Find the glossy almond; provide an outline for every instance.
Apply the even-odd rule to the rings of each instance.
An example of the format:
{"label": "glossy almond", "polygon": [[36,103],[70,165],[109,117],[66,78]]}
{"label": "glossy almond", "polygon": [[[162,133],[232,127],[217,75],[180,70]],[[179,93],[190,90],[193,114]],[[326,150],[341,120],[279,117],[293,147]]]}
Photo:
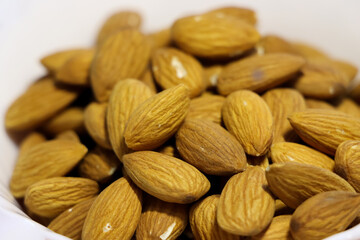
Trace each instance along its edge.
{"label": "glossy almond", "polygon": [[64,50],[53,53],[44,57],[40,60],[41,64],[50,72],[56,73],[68,60],[77,55],[80,54],[84,53],[88,51],[87,49],[71,49],[67,50]]}
{"label": "glossy almond", "polygon": [[176,134],[176,147],[183,159],[204,173],[212,175],[229,175],[240,172],[245,170],[247,164],[246,161],[246,157],[243,149],[240,143],[236,140],[237,139],[219,125],[211,122],[198,119],[191,120],[186,120]]}
{"label": "glossy almond", "polygon": [[124,136],[126,144],[130,149],[137,150],[150,150],[159,147],[175,133],[185,118],[188,111],[190,101],[189,96],[189,92],[185,85],[181,84],[174,87],[163,91],[150,98],[137,107],[132,113],[129,119],[124,132]]}
{"label": "glossy almond", "polygon": [[138,186],[146,192],[164,201],[184,204],[194,202],[206,193],[210,187],[210,183],[204,175],[193,166],[179,159],[155,152],[147,151],[140,151],[124,155],[122,161],[127,174]]}
{"label": "glossy almond", "polygon": [[71,107],[66,109],[51,119],[42,126],[42,130],[49,134],[53,136],[65,131],[70,130],[74,130],[78,132],[83,132],[85,128],[84,127],[84,112],[83,108],[77,107]]}
{"label": "glossy almond", "polygon": [[319,193],[334,190],[356,192],[351,185],[339,176],[329,170],[305,164],[293,162],[287,162],[285,163],[278,163],[272,164],[266,172],[266,176],[271,192],[284,202],[288,206],[295,209],[297,207],[305,200]]}
{"label": "glossy almond", "polygon": [[280,216],[274,217],[270,224],[266,230],[257,235],[252,237],[251,240],[289,240],[293,239],[291,236],[290,231],[290,227],[291,215],[282,215]]}
{"label": "glossy almond", "polygon": [[244,172],[235,175],[229,179],[221,193],[217,211],[217,220],[220,227],[224,230],[233,234],[245,236],[252,236],[257,234],[264,230],[270,223],[273,217],[275,210],[275,201],[267,189],[267,182],[265,176],[265,172],[260,167],[256,166],[254,167],[250,167]]}
{"label": "glossy almond", "polygon": [[103,190],[92,205],[85,220],[84,226],[82,232],[82,239],[90,240],[107,239],[116,239],[131,240],[140,219],[142,204],[142,193],[131,180],[123,177],[114,182]]}
{"label": "glossy almond", "polygon": [[273,118],[270,110],[265,101],[259,96],[257,94],[247,90],[240,90],[229,95],[226,99],[222,109],[222,114],[225,125],[229,132],[233,134],[241,144],[247,154],[258,156],[263,155],[268,151],[273,139]]}
{"label": "glossy almond", "polygon": [[186,118],[189,119],[195,119],[208,120],[218,124],[222,123],[221,122],[221,112],[223,104],[225,100],[225,98],[221,96],[217,95],[205,95],[191,100],[190,102],[189,111]]}
{"label": "glossy almond", "polygon": [[262,92],[281,84],[289,80],[297,74],[305,62],[303,58],[285,53],[274,53],[272,54],[268,54],[261,56],[255,56],[239,60],[232,63],[225,67],[219,76],[217,88],[220,94],[227,95],[237,90],[246,89],[258,92]]}
{"label": "glossy almond", "polygon": [[230,17],[236,18],[244,21],[249,23],[250,24],[255,25],[257,21],[256,14],[253,10],[246,8],[239,7],[235,6],[224,6],[226,7],[222,7],[214,9],[206,13],[206,14],[213,15],[211,14],[221,17],[225,16]]}
{"label": "glossy almond", "polygon": [[296,55],[300,55],[296,48],[293,45],[293,44],[284,39],[279,36],[273,35],[265,35],[267,36],[263,36],[256,46],[256,50],[258,55],[261,55],[275,53],[286,53]]}

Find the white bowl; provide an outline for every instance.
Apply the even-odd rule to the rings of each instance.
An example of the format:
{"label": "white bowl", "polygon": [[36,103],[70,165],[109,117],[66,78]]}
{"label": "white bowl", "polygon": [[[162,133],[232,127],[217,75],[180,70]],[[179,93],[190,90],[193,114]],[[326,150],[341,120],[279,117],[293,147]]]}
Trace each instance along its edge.
{"label": "white bowl", "polygon": [[[259,22],[258,26],[261,33],[274,33],[291,40],[304,41],[319,47],[335,57],[349,61],[360,67],[360,32],[358,26],[360,19],[360,1],[354,0],[341,1],[331,0],[304,1],[269,0],[235,1],[230,5],[221,0],[185,0],[177,1],[155,0],[129,1],[97,0],[65,0],[59,1],[33,0],[22,0],[12,1],[0,1],[0,123],[1,127],[0,140],[0,238],[5,240],[18,239],[37,239],[55,240],[68,239],[52,232],[28,218],[19,208],[16,202],[9,192],[8,187],[10,177],[17,155],[17,149],[7,136],[4,129],[4,116],[7,108],[14,99],[23,91],[30,82],[45,73],[38,61],[41,57],[56,50],[82,46],[90,46],[94,41],[97,30],[107,16],[117,10],[125,8],[138,10],[143,13],[145,22],[144,27],[145,31],[160,29],[170,25],[179,16],[190,13],[200,13],[218,6],[235,5],[249,7],[257,11]],[[333,236],[327,239],[335,240],[360,239],[360,225],[350,230]]]}

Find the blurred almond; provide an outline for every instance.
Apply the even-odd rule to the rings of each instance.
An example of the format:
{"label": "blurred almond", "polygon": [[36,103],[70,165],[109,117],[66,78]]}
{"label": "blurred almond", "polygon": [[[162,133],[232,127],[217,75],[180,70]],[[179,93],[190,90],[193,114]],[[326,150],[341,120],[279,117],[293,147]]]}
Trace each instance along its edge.
{"label": "blurred almond", "polygon": [[18,159],[19,159],[21,155],[26,154],[27,151],[33,147],[37,145],[46,141],[46,139],[44,135],[38,132],[33,132],[29,134],[28,134],[22,141],[19,147],[19,154]]}
{"label": "blurred almond", "polygon": [[85,53],[89,50],[85,49],[70,49],[68,50],[64,50],[53,53],[44,57],[40,60],[41,64],[50,72],[55,73],[70,59],[76,55]]}
{"label": "blurred almond", "polygon": [[305,100],[307,107],[307,108],[311,108],[311,109],[315,108],[322,109],[328,109],[333,110],[335,109],[334,106],[333,106],[327,102],[326,101],[314,99],[306,98]]}
{"label": "blurred almond", "polygon": [[360,103],[360,84],[356,84],[358,85],[353,86],[349,94],[351,98],[355,100],[358,103]]}
{"label": "blurred almond", "polygon": [[262,37],[260,41],[257,43],[256,48],[257,54],[260,55],[275,53],[286,53],[296,55],[300,55],[296,48],[289,42],[282,38],[278,36],[274,35],[267,35]]}
{"label": "blurred almond", "polygon": [[333,60],[333,64],[337,67],[347,76],[348,80],[348,82],[350,82],[354,79],[358,72],[358,68],[354,65],[348,62],[339,60]]}
{"label": "blurred almond", "polygon": [[321,50],[320,50],[313,46],[307,45],[309,44],[297,42],[292,44],[294,47],[304,58],[309,59],[328,59],[328,56]]}
{"label": "blurred almond", "polygon": [[73,141],[79,143],[81,143],[80,139],[76,132],[72,130],[69,130],[62,132],[56,135],[55,138],[56,139],[66,140]]}
{"label": "blurred almond", "polygon": [[221,112],[223,104],[225,100],[225,98],[221,96],[217,95],[205,95],[191,100],[190,102],[189,111],[186,117],[186,119],[199,119],[211,121],[218,124],[221,124]]}
{"label": "blurred almond", "polygon": [[274,217],[271,223],[266,230],[257,235],[252,237],[251,240],[289,240],[293,239],[291,236],[290,231],[290,227],[291,215],[284,215],[280,216]]}
{"label": "blurred almond", "polygon": [[165,29],[151,33],[148,35],[147,36],[148,41],[149,41],[153,52],[159,48],[171,46],[171,32],[169,28],[167,28]]}
{"label": "blurred almond", "polygon": [[217,8],[206,13],[206,14],[211,15],[215,15],[219,17],[225,17],[223,16],[236,18],[244,21],[252,25],[255,25],[257,21],[256,17],[256,13],[253,10],[245,8],[234,6],[225,6],[227,7],[223,7]]}
{"label": "blurred almond", "polygon": [[337,106],[336,109],[339,111],[343,112],[352,116],[356,118],[360,118],[360,109],[359,105],[349,98],[343,98]]}
{"label": "blurred almond", "polygon": [[152,72],[151,68],[149,66],[142,75],[139,80],[146,84],[154,93],[157,93],[157,89],[154,78]]}
{"label": "blurred almond", "polygon": [[210,67],[205,67],[203,73],[204,78],[206,85],[208,89],[210,88],[214,88],[217,86],[218,78],[223,69],[223,67],[219,65],[215,65]]}

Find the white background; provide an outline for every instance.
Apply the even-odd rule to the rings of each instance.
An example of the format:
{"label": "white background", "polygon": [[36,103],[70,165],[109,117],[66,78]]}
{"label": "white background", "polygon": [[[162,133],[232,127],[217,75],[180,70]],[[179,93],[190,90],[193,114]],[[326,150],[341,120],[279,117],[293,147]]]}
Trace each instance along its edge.
{"label": "white background", "polygon": [[[42,56],[55,50],[73,47],[90,46],[94,41],[97,30],[108,15],[122,8],[139,10],[144,15],[144,28],[146,32],[167,27],[178,17],[184,14],[199,13],[218,6],[235,5],[250,7],[257,11],[259,23],[258,27],[261,33],[274,33],[291,40],[308,42],[326,51],[331,55],[338,58],[351,61],[360,67],[360,1],[356,0],[250,0],[246,1],[198,0],[182,0],[178,1],[162,0],[125,1],[105,0],[0,0],[0,145],[0,233],[1,239],[30,239],[32,235],[27,234],[37,225],[28,225],[21,227],[22,222],[16,222],[13,226],[11,218],[16,220],[18,216],[6,217],[3,208],[9,208],[13,211],[13,207],[5,202],[5,198],[11,200],[11,196],[5,192],[16,155],[15,147],[8,139],[3,128],[3,121],[6,108],[14,98],[22,92],[29,83],[45,72],[38,61]],[[42,239],[34,234],[33,239]]]}

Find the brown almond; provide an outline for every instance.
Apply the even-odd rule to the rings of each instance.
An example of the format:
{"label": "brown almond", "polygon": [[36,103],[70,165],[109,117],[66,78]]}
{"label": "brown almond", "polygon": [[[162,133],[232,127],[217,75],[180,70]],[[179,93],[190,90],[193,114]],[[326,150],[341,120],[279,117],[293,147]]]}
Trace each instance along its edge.
{"label": "brown almond", "polygon": [[275,53],[286,53],[296,55],[300,55],[296,48],[289,42],[282,38],[278,36],[274,35],[267,35],[262,37],[260,41],[257,43],[256,48],[257,54],[260,55]]}
{"label": "brown almond", "polygon": [[88,49],[72,49],[68,50],[64,50],[57,52],[51,54],[44,57],[40,60],[41,64],[50,72],[55,73],[70,59],[76,55],[84,53],[88,51]]}
{"label": "brown almond", "polygon": [[289,240],[293,239],[290,233],[290,223],[292,216],[290,215],[282,215],[280,216],[274,217],[271,223],[266,230],[257,235],[252,237],[251,240]]}
{"label": "brown almond", "polygon": [[37,145],[46,141],[46,139],[44,135],[40,133],[36,132],[31,132],[33,133],[28,134],[22,141],[19,147],[19,154],[18,158],[20,158],[21,155],[25,154],[28,150]]}
{"label": "brown almond", "polygon": [[223,16],[236,18],[244,21],[252,25],[255,25],[257,21],[256,14],[253,10],[246,8],[239,7],[235,6],[225,6],[227,7],[223,7],[217,8],[206,13],[206,14],[211,15],[216,15],[219,17],[225,17]]}
{"label": "brown almond", "polygon": [[223,104],[225,100],[226,99],[222,96],[216,95],[203,95],[190,101],[189,111],[186,117],[186,119],[197,119],[208,120],[218,124],[221,124],[221,113]]}
{"label": "brown almond", "polygon": [[51,119],[42,126],[42,130],[48,134],[53,136],[65,131],[69,130],[73,130],[79,132],[84,132],[85,127],[84,126],[84,112],[83,108],[77,107],[71,107],[66,109]]}
{"label": "brown almond", "polygon": [[339,111],[343,112],[352,116],[356,118],[360,118],[360,107],[354,101],[349,98],[343,98],[337,106],[336,109]]}
{"label": "brown almond", "polygon": [[315,108],[322,109],[328,109],[332,110],[336,109],[332,105],[325,101],[314,99],[306,98],[305,100],[307,107],[307,108],[311,108],[311,109]]}

